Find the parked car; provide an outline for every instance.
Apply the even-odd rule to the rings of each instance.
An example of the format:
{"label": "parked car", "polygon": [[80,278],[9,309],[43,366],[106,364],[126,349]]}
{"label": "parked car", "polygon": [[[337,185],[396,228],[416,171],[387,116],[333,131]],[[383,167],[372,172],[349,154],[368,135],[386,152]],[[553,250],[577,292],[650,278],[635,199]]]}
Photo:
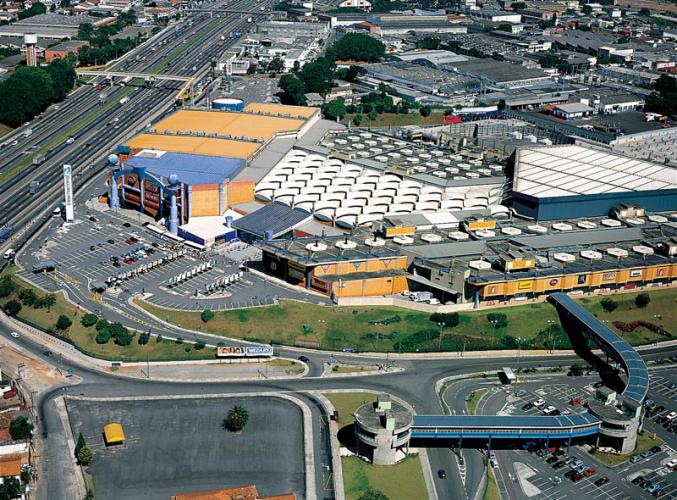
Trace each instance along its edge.
{"label": "parked car", "polygon": [[527,394],[527,391],[523,389],[517,391],[515,395],[518,397],[521,397]]}
{"label": "parked car", "polygon": [[673,459],[668,462],[667,462],[666,466],[669,468],[675,468],[673,467],[677,466],[677,459]]}
{"label": "parked car", "polygon": [[677,418],[677,412],[673,411],[667,415],[667,419],[669,420],[673,420],[676,416]]}
{"label": "parked car", "polygon": [[660,453],[662,450],[663,449],[659,446],[654,446],[650,451],[655,454],[658,453]]}
{"label": "parked car", "polygon": [[642,487],[644,486],[645,480],[644,476],[640,475],[638,476],[632,480],[632,484]]}
{"label": "parked car", "polygon": [[587,469],[583,471],[583,475],[586,477],[590,477],[596,474],[597,472],[595,468],[593,467],[588,467]]}
{"label": "parked car", "polygon": [[570,404],[573,406],[576,406],[580,404],[581,402],[580,398],[575,397],[570,400]]}
{"label": "parked car", "polygon": [[10,332],[10,335],[15,338],[19,338],[20,336],[20,334],[14,331]]}
{"label": "parked car", "polygon": [[536,400],[533,404],[535,405],[533,406],[539,407],[545,405],[545,400],[541,398],[541,399]]}
{"label": "parked car", "polygon": [[535,406],[531,403],[529,402],[525,404],[520,408],[523,410],[528,410],[534,407]]}
{"label": "parked car", "polygon": [[552,465],[553,468],[557,470],[565,466],[565,462],[561,460]]}
{"label": "parked car", "polygon": [[609,478],[607,476],[603,476],[594,482],[595,485],[599,487],[600,487],[608,483],[609,482]]}
{"label": "parked car", "polygon": [[559,460],[557,456],[552,456],[546,460],[546,463],[551,464],[552,464],[558,461]]}
{"label": "parked car", "polygon": [[16,396],[17,394],[17,390],[15,389],[11,389],[3,394],[3,399],[9,399]]}
{"label": "parked car", "polygon": [[640,455],[634,455],[629,459],[630,463],[635,463],[639,462],[642,458]]}
{"label": "parked car", "polygon": [[654,453],[650,450],[646,450],[640,454],[642,458],[647,458],[651,457]]}
{"label": "parked car", "polygon": [[309,362],[309,358],[304,355],[300,355],[298,359],[302,362],[306,363]]}
{"label": "parked car", "polygon": [[437,471],[438,477],[441,479],[446,479],[447,475],[446,476],[446,471],[442,469],[441,469]]}

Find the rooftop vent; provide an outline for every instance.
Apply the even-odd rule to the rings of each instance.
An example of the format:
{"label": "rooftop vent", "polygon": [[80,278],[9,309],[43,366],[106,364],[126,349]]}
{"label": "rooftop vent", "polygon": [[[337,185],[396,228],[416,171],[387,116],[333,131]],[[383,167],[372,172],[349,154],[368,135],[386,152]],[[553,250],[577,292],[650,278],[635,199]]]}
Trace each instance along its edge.
{"label": "rooftop vent", "polygon": [[505,235],[514,236],[516,236],[522,234],[521,230],[515,227],[505,227],[501,229],[501,233]]}
{"label": "rooftop vent", "polygon": [[412,237],[404,235],[400,235],[393,238],[393,242],[400,245],[410,245],[414,243],[414,239]]}
{"label": "rooftop vent", "polygon": [[605,251],[610,255],[619,258],[628,256],[628,251],[624,249],[616,247],[611,247],[613,248],[609,248]]}
{"label": "rooftop vent", "polygon": [[648,220],[655,223],[665,223],[669,221],[666,217],[659,215],[648,215]]}
{"label": "rooftop vent", "polygon": [[468,240],[469,238],[469,234],[459,231],[453,231],[448,234],[448,238],[458,241]]}
{"label": "rooftop vent", "polygon": [[543,234],[547,233],[548,229],[544,226],[536,224],[532,225],[530,225],[526,228],[530,231],[535,232],[533,233]]}
{"label": "rooftop vent", "polygon": [[343,240],[336,242],[335,246],[339,248],[344,250],[353,249],[357,248],[357,244],[347,238],[344,239],[346,240]]}
{"label": "rooftop vent", "polygon": [[489,262],[482,260],[473,260],[468,263],[469,267],[473,269],[480,270],[487,270],[491,269],[491,265]]}
{"label": "rooftop vent", "polygon": [[626,222],[629,224],[634,225],[642,225],[646,222],[643,219],[639,218],[626,218],[625,221]]}
{"label": "rooftop vent", "polygon": [[600,224],[606,227],[619,227],[623,224],[619,221],[614,219],[605,218],[600,221]]}
{"label": "rooftop vent", "polygon": [[566,223],[556,223],[552,225],[552,228],[559,231],[569,231],[573,229],[573,225]]}
{"label": "rooftop vent", "polygon": [[602,255],[600,252],[592,250],[585,250],[580,252],[581,257],[582,257],[589,260],[598,260],[602,259]]}
{"label": "rooftop vent", "polygon": [[652,255],[655,253],[654,252],[653,248],[643,245],[637,245],[632,247],[632,250],[637,253],[643,255]]}
{"label": "rooftop vent", "polygon": [[327,245],[321,242],[317,242],[306,245],[306,249],[311,252],[315,252],[327,250]]}
{"label": "rooftop vent", "polygon": [[579,221],[577,224],[578,227],[584,229],[595,229],[597,226],[597,224],[593,222],[589,221]]}
{"label": "rooftop vent", "polygon": [[380,238],[369,238],[364,241],[365,245],[372,247],[381,247],[385,246],[386,242],[384,239]]}
{"label": "rooftop vent", "polygon": [[442,241],[442,237],[439,235],[432,233],[426,233],[422,235],[421,236],[421,240],[422,240],[429,243],[437,243],[441,241]]}
{"label": "rooftop vent", "polygon": [[495,231],[491,230],[483,229],[484,230],[479,230],[475,232],[475,235],[481,238],[487,238],[494,237],[495,235]]}
{"label": "rooftop vent", "polygon": [[553,256],[554,259],[560,262],[566,263],[575,261],[575,256],[571,254],[567,253],[555,253]]}

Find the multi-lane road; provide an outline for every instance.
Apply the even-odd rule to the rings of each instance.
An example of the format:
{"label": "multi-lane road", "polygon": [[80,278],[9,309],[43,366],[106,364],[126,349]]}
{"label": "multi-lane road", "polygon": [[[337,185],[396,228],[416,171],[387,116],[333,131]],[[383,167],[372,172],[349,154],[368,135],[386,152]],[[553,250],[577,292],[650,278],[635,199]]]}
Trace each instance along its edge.
{"label": "multi-lane road", "polygon": [[[95,85],[106,80],[96,77],[91,82],[76,89],[63,101],[52,106],[39,116],[1,141],[5,145],[0,152],[0,224],[14,227],[16,233],[46,210],[55,206],[60,198],[61,169],[63,164],[72,164],[76,188],[101,169],[103,165],[101,161],[115,146],[143,128],[152,120],[173,109],[181,82],[159,82],[151,88],[132,82],[126,86],[116,84],[97,91]],[[247,21],[250,16],[255,22],[267,17],[267,12],[258,10],[262,4],[252,0],[238,0],[226,4],[228,8],[255,11],[250,15],[239,13],[193,13],[179,22],[170,26],[110,66],[110,70],[140,73],[159,73],[196,77],[196,82],[207,76],[212,64],[235,39],[229,36],[234,32],[244,32],[253,25]],[[38,193],[29,195],[29,186],[32,181],[41,182]],[[33,165],[32,160],[42,155],[46,158],[40,165]],[[217,2],[214,6],[225,6],[225,2]],[[128,102],[120,103],[124,96],[129,98]]]}

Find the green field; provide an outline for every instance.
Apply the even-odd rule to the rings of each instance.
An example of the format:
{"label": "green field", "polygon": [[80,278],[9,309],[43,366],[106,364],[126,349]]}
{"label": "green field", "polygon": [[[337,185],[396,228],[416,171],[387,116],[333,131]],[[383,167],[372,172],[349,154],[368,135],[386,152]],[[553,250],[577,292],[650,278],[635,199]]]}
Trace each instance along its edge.
{"label": "green field", "polygon": [[[324,349],[356,348],[360,351],[374,351],[397,352],[397,342],[421,330],[433,330],[439,334],[439,326],[430,320],[430,314],[394,307],[347,307],[323,306],[293,301],[282,301],[276,306],[216,312],[214,318],[205,324],[201,321],[199,312],[187,312],[166,309],[138,300],[137,304],[158,318],[188,329],[198,330],[228,337],[268,343],[314,345]],[[501,340],[507,336],[525,338],[522,346],[526,348],[544,348],[537,338],[538,332],[549,329],[548,319],[559,325],[559,319],[553,306],[545,302],[518,306],[487,309],[475,312],[461,312],[459,325],[453,328],[445,328],[441,344],[442,350],[457,351],[463,341],[467,341],[467,350],[478,349],[505,348]],[[581,298],[582,304],[603,320],[619,321],[646,320],[669,328],[677,323],[677,289],[662,289],[649,292],[651,303],[644,309],[637,308],[633,303],[636,293],[613,296],[620,306],[611,314],[604,312],[599,304],[600,297]],[[640,327],[633,332],[621,335],[633,345],[652,343],[666,338]],[[507,316],[507,326],[494,331],[487,318],[489,313],[501,313]],[[437,351],[441,345],[436,338],[417,345],[419,351]],[[384,320],[392,320],[387,324],[373,325]],[[661,320],[654,318],[659,314],[663,315]],[[555,348],[569,347],[555,344]]]}
{"label": "green field", "polygon": [[377,396],[375,393],[363,392],[335,392],[333,393],[324,393],[323,395],[329,399],[332,404],[339,413],[340,424],[341,426],[352,425],[354,418],[353,414],[357,408],[367,403],[374,402]]}
{"label": "green field", "polygon": [[369,488],[381,491],[391,500],[401,500],[424,499],[428,497],[420,461],[418,455],[413,455],[406,458],[397,464],[388,466],[374,466],[356,457],[342,457],[343,474],[346,500],[356,500]]}
{"label": "green field", "polygon": [[[106,344],[97,344],[95,340],[96,332],[94,327],[85,328],[81,323],[81,317],[86,312],[67,301],[62,293],[56,293],[56,304],[49,311],[46,307],[38,309],[24,305],[17,316],[19,319],[44,331],[56,331],[57,336],[73,344],[84,353],[98,358],[119,361],[156,361],[210,359],[215,358],[215,349],[205,348],[201,350],[196,350],[189,344],[177,344],[173,341],[165,340],[157,342],[155,337],[151,338],[147,345],[138,345],[137,335],[129,346],[119,346],[110,341]],[[59,315],[64,315],[71,319],[73,325],[64,332],[57,332],[55,326]],[[21,288],[33,288],[39,296],[45,294],[16,276],[12,278]],[[16,294],[0,299],[4,305],[8,300],[17,299]]]}

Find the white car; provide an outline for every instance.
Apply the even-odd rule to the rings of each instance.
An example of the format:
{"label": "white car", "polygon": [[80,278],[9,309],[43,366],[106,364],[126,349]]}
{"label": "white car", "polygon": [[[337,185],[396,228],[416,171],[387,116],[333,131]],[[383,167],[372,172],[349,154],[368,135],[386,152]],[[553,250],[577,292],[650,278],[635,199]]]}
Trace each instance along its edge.
{"label": "white car", "polygon": [[11,336],[15,338],[19,338],[20,337],[19,333],[13,331],[13,332],[10,333]]}
{"label": "white car", "polygon": [[538,399],[532,404],[537,407],[543,406],[545,404],[545,400],[543,399]]}
{"label": "white car", "polygon": [[673,467],[677,466],[677,459],[673,459],[668,462],[667,462],[666,466],[669,468],[673,468]]}
{"label": "white car", "polygon": [[667,419],[669,420],[673,420],[676,416],[677,418],[677,412],[674,411],[667,415]]}
{"label": "white car", "polygon": [[546,415],[549,415],[553,413],[557,409],[553,406],[549,406],[543,409],[542,408],[542,412]]}

